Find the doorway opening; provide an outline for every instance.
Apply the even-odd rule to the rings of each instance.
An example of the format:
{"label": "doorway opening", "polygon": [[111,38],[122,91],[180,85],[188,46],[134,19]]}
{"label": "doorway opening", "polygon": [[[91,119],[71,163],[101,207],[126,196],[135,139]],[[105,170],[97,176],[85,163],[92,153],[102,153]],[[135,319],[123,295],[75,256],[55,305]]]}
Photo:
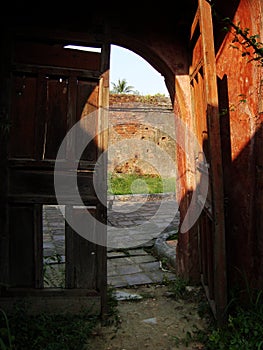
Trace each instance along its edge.
{"label": "doorway opening", "polygon": [[120,287],[161,282],[165,279],[172,279],[176,276],[163,266],[164,261],[172,267],[175,267],[175,247],[168,244],[167,239],[171,237],[176,241],[179,222],[178,206],[176,200],[176,155],[175,128],[172,104],[162,76],[147,62],[141,57],[129,50],[118,46],[111,45],[110,83],[111,87],[109,99],[108,170],[108,247],[107,252],[108,274],[108,283],[116,287]]}
{"label": "doorway opening", "polygon": [[[120,81],[126,81],[133,89],[129,92],[115,93],[110,90],[109,123],[108,171],[108,190],[107,203],[108,217],[107,228],[108,236],[107,259],[107,283],[115,287],[123,287],[129,285],[155,283],[160,282],[164,279],[172,279],[176,276],[166,269],[166,264],[175,267],[175,249],[179,220],[178,206],[176,200],[176,175],[175,142],[173,116],[173,110],[163,78],[150,64],[133,52],[117,46],[111,45],[111,55],[110,84],[114,86]],[[61,211],[65,210],[65,206],[61,207],[57,205],[43,205],[43,260],[44,288],[65,288],[66,282],[66,253],[65,220]],[[125,143],[132,152],[124,148]]]}

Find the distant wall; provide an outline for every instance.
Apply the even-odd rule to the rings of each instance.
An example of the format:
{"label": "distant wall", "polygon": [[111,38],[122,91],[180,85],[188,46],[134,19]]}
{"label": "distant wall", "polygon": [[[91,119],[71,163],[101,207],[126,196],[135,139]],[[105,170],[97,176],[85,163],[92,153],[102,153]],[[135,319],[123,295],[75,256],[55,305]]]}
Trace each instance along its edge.
{"label": "distant wall", "polygon": [[159,175],[166,177],[176,176],[175,151],[176,144],[174,137],[174,122],[172,108],[170,98],[151,96],[146,97],[126,94],[127,95],[110,95],[110,102],[109,125],[109,147],[108,164],[109,172],[146,174]]}

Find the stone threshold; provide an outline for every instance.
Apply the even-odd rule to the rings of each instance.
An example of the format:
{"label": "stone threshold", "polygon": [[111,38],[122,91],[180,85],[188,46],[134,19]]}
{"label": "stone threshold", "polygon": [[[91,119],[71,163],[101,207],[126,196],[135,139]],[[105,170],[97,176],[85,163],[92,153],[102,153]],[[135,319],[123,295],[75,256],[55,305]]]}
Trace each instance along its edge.
{"label": "stone threshold", "polygon": [[120,201],[124,202],[129,201],[129,202],[152,201],[173,200],[176,200],[176,193],[174,192],[169,192],[167,193],[145,194],[137,194],[117,195],[108,195],[108,199],[107,197],[108,202]]}

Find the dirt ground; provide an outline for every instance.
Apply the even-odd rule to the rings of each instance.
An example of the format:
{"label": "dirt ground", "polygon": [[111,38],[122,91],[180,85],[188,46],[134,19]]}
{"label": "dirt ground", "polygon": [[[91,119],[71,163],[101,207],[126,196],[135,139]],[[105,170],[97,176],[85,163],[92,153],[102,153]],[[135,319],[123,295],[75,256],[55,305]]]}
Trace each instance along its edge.
{"label": "dirt ground", "polygon": [[[129,293],[141,295],[143,298],[139,300],[118,300],[117,305],[115,319],[117,321],[110,325],[98,326],[94,331],[88,347],[91,350],[142,350],[146,349],[157,350],[163,350],[204,349],[204,345],[198,341],[194,341],[187,344],[186,340],[189,339],[189,334],[193,335],[196,329],[206,329],[209,318],[209,312],[205,297],[201,288],[188,288],[187,297],[179,298],[171,291],[171,287],[166,285],[145,285],[139,287],[121,290]],[[199,313],[202,307],[205,310],[204,315]]]}

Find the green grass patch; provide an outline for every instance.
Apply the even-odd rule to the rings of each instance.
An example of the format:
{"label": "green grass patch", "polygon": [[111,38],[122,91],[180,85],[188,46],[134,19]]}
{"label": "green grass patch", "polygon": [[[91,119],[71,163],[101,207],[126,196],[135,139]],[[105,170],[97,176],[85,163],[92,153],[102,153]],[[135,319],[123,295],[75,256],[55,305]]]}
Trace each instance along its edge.
{"label": "green grass patch", "polygon": [[75,315],[71,314],[53,314],[43,313],[36,315],[29,315],[27,312],[27,308],[23,305],[16,306],[16,311],[12,315],[8,315],[8,327],[7,329],[6,320],[2,317],[0,320],[0,349],[3,350],[78,350],[84,350],[92,331],[99,321],[99,316],[92,314],[91,310],[84,310]]}
{"label": "green grass patch", "polygon": [[[7,314],[4,310],[0,309],[0,350],[88,350],[93,331],[96,326],[101,325],[102,318],[92,307],[83,309],[77,313],[64,312],[62,313],[52,313],[42,312],[38,314],[30,314],[28,311],[28,304],[22,300],[16,303],[11,314]],[[107,316],[102,324],[114,325],[118,325],[119,319],[117,305],[118,303],[113,294],[113,288],[108,286],[107,295],[108,293],[108,309]]]}
{"label": "green grass patch", "polygon": [[[196,330],[191,334],[186,334],[186,337],[181,339],[177,338],[176,340],[178,344],[183,344],[188,346],[196,341],[204,344],[204,349],[209,350],[263,350],[263,299],[262,290],[256,291],[255,292],[247,303],[242,302],[239,298],[232,300],[229,305],[230,310],[229,310],[226,323],[221,327],[217,327],[215,320],[211,316],[207,329],[201,330],[196,327]],[[205,315],[200,313],[200,317],[205,317]]]}
{"label": "green grass patch", "polygon": [[206,346],[208,350],[222,350],[226,349],[231,350],[263,350],[263,297],[262,290],[259,290],[250,295],[250,299],[247,304],[240,303],[238,299],[234,300],[230,311],[228,315],[228,319],[226,325],[221,328],[213,328],[207,336]]}
{"label": "green grass patch", "polygon": [[164,178],[160,176],[154,175],[148,175],[126,174],[121,173],[119,174],[109,174],[108,179],[108,193],[111,194],[121,195],[128,194],[151,194],[160,193],[175,192],[176,188],[176,179],[173,177],[168,178]]}

